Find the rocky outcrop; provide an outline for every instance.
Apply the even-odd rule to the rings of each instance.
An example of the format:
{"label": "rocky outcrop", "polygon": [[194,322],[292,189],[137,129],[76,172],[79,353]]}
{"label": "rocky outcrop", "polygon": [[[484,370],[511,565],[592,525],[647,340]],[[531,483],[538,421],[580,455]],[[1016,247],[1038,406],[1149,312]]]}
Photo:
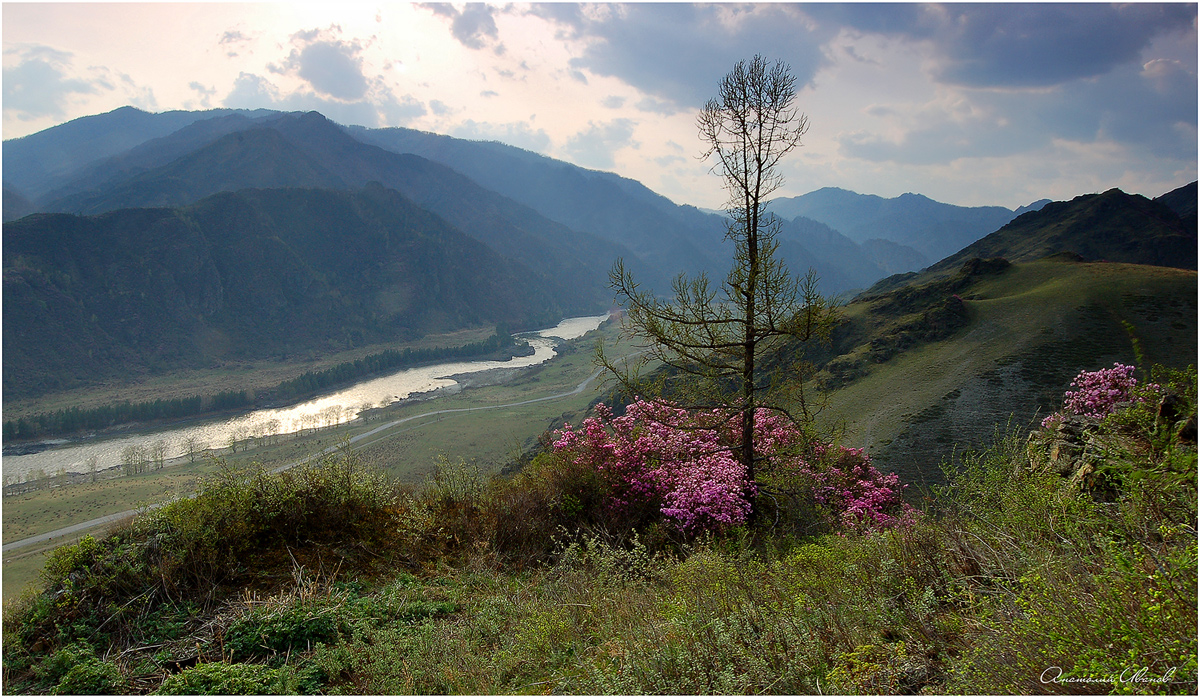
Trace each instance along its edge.
{"label": "rocky outcrop", "polygon": [[1031,434],[1027,444],[1028,466],[1031,471],[1038,473],[1054,472],[1066,481],[1067,491],[1088,492],[1099,501],[1111,501],[1116,493],[1112,482],[1100,469],[1107,447],[1105,437],[1099,433],[1100,420],[1080,415],[1068,414],[1057,420],[1050,426]]}

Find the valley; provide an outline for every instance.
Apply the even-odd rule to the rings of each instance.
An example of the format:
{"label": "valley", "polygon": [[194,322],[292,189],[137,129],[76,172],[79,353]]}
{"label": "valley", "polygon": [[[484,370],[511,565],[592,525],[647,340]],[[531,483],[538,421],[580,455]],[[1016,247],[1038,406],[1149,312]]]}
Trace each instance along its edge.
{"label": "valley", "polygon": [[[215,448],[209,453],[221,459],[199,458],[193,463],[185,456],[172,459],[164,469],[111,478],[114,473],[102,473],[99,481],[61,486],[51,478],[42,487],[4,498],[3,534],[5,544],[110,514],[160,503],[193,491],[198,478],[212,477],[226,467],[276,469],[309,460],[349,438],[366,462],[409,486],[418,486],[428,478],[440,458],[465,458],[485,472],[497,472],[536,444],[538,437],[564,419],[578,421],[590,403],[602,394],[603,379],[596,380],[591,358],[595,342],[604,341],[611,352],[626,354],[637,349],[619,340],[615,324],[607,323],[598,330],[558,345],[558,355],[543,364],[519,370],[515,375],[478,375],[474,386],[429,400],[404,401],[369,411],[356,420],[247,446],[231,453],[228,448]],[[89,532],[83,529],[66,538],[4,554],[4,595],[9,599],[37,575],[48,549]],[[393,422],[401,423],[363,439],[362,435]]]}
{"label": "valley", "polygon": [[1198,460],[1200,317],[1196,4],[516,3],[81,3],[5,2],[0,260],[0,596],[3,606],[1,694],[12,695],[888,695],[1196,694],[1200,690]]}

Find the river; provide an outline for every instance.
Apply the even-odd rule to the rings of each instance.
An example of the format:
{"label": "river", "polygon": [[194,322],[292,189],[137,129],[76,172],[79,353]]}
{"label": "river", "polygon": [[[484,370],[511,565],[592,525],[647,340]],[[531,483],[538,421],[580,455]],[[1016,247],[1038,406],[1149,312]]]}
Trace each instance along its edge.
{"label": "river", "polygon": [[499,368],[521,368],[543,363],[554,356],[557,341],[577,338],[597,328],[608,315],[567,318],[554,327],[520,335],[534,347],[534,354],[505,361],[463,361],[430,365],[402,370],[390,375],[366,380],[344,389],[291,406],[258,410],[234,417],[194,423],[184,427],[137,433],[121,437],[86,440],[61,444],[34,454],[3,456],[2,470],[5,483],[27,479],[33,473],[52,475],[63,471],[85,473],[94,465],[98,471],[119,465],[128,449],[143,449],[147,455],[159,449],[167,460],[208,448],[228,448],[232,440],[241,440],[251,437],[278,436],[354,420],[364,409],[385,406],[413,395],[442,389],[451,392],[459,384],[449,376],[474,373]]}

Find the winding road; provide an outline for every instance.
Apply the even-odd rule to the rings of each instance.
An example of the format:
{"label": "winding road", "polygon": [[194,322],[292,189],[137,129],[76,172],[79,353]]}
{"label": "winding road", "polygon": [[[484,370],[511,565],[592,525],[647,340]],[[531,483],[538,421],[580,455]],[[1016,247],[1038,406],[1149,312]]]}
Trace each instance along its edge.
{"label": "winding road", "polygon": [[[348,439],[351,445],[376,434],[414,420],[440,415],[517,407],[535,403],[557,400],[581,394],[604,370],[598,368],[573,390],[552,395],[504,404],[436,410],[395,420]],[[134,509],[104,516],[88,521],[5,544],[0,547],[0,552],[7,552],[99,527],[132,516],[147,509]],[[275,468],[272,472],[278,473],[329,454],[338,449],[341,445],[335,445],[299,460]],[[627,359],[643,352],[638,352],[624,358]],[[160,505],[154,505],[147,508],[152,509]]]}

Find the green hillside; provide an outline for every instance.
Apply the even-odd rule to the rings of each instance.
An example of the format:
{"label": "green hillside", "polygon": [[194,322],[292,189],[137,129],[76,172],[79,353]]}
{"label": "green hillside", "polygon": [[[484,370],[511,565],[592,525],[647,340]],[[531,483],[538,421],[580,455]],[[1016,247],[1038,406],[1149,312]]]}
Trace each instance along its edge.
{"label": "green hillside", "polygon": [[628,515],[607,506],[602,479],[565,454],[541,455],[512,478],[487,480],[474,468],[446,463],[422,489],[399,488],[348,451],[284,474],[225,467],[196,493],[118,525],[103,539],[85,538],[50,554],[40,586],[4,609],[4,689],[13,694],[552,694],[1030,695],[1087,687],[1089,692],[1190,695],[1197,689],[1195,371],[1158,375],[1163,397],[1125,407],[1086,427],[1082,436],[1102,454],[1080,480],[1029,461],[1067,451],[1049,431],[1015,431],[986,451],[956,457],[954,479],[894,527],[811,529],[823,510],[809,498],[771,489],[769,514],[743,526],[690,536],[653,519],[631,530]]}
{"label": "green hillside", "polygon": [[[845,308],[847,323],[840,331],[822,378],[835,387],[823,418],[826,424],[844,426],[846,444],[868,448],[882,469],[894,469],[908,482],[940,481],[939,464],[951,450],[988,445],[997,426],[1025,426],[1056,408],[1065,387],[1079,371],[1108,367],[1115,361],[1144,365],[1148,361],[1178,367],[1195,363],[1197,352],[1197,272],[1140,265],[1045,260],[1011,265],[977,265],[970,273],[857,300]],[[1145,359],[1139,362],[1132,339],[1138,340]]]}
{"label": "green hillside", "polygon": [[[1039,210],[1022,215],[997,231],[977,241],[929,268],[931,272],[954,269],[968,259],[976,257],[1003,257],[1012,261],[1032,261],[1056,253],[1071,252],[1088,261],[1111,261],[1197,269],[1197,232],[1193,218],[1190,228],[1175,210],[1160,201],[1112,189],[1103,193],[1080,196],[1070,201],[1051,203]],[[1182,197],[1173,192],[1163,196],[1168,202]],[[1194,208],[1195,188],[1190,188]]]}

